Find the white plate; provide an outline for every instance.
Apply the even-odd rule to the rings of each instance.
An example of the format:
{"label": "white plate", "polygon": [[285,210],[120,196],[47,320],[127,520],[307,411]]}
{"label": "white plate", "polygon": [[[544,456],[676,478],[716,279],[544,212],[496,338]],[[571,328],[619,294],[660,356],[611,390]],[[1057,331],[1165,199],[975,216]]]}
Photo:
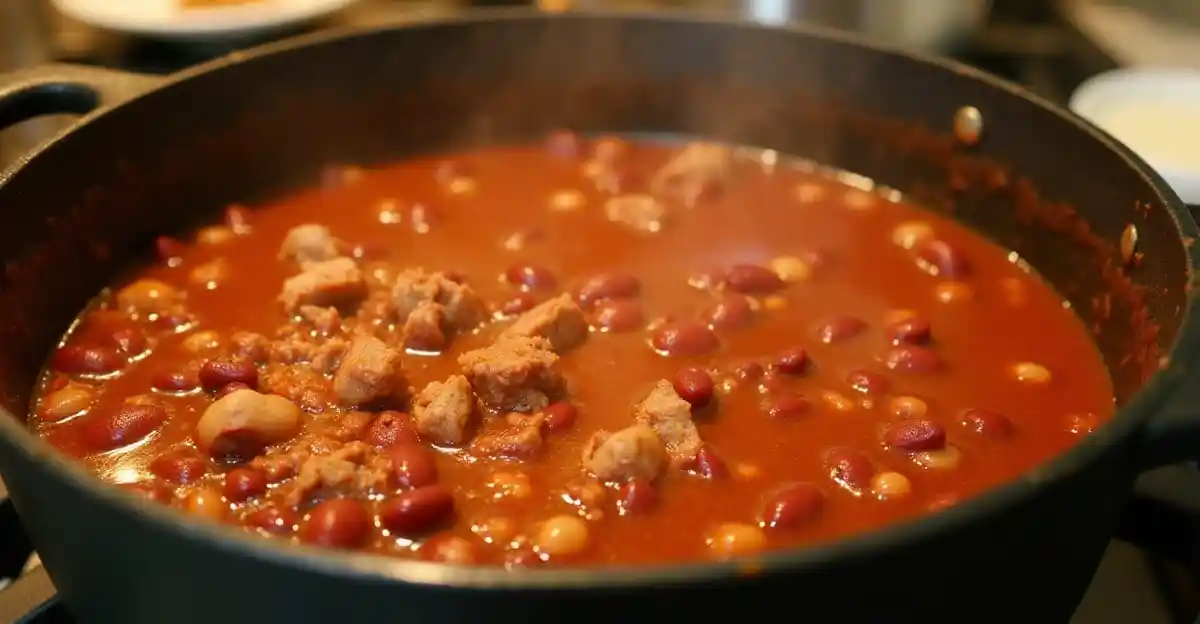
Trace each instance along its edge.
{"label": "white plate", "polygon": [[52,0],[52,4],[65,15],[98,28],[143,36],[168,39],[208,39],[249,35],[283,28],[319,18],[345,8],[356,0],[263,0],[215,8],[187,9],[181,7],[179,0]]}

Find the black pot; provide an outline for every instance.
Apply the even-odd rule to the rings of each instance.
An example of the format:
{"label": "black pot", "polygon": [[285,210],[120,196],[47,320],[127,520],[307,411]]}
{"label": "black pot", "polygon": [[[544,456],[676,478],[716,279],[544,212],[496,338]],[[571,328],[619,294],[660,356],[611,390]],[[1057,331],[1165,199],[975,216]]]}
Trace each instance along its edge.
{"label": "black pot", "polygon": [[[1197,354],[1200,314],[1186,295],[1198,259],[1190,248],[1198,227],[1162,181],[1130,152],[1094,128],[1016,88],[962,66],[885,50],[829,33],[674,17],[500,12],[438,22],[303,38],[221,60],[164,80],[53,66],[8,78],[0,96],[0,127],[35,115],[105,106],[0,179],[0,404],[12,418],[0,418],[0,468],[48,571],[70,611],[87,621],[163,623],[346,621],[494,621],[538,617],[607,622],[638,615],[685,621],[721,614],[845,622],[1064,622],[1074,610],[1110,537],[1118,510],[1139,471],[1182,459],[1200,447],[1200,420],[1188,415],[1185,377]],[[1121,406],[1118,417],[1062,456],[1002,488],[927,518],[832,544],[766,555],[753,561],[625,569],[507,572],[288,548],[190,519],[102,484],[24,430],[23,419],[41,364],[77,311],[156,235],[180,229],[231,201],[250,201],[307,183],[328,163],[370,163],[448,147],[534,137],[558,126],[593,131],[696,134],[808,156],[912,193],[1018,251],[1059,288],[1089,325],[1110,369]]]}

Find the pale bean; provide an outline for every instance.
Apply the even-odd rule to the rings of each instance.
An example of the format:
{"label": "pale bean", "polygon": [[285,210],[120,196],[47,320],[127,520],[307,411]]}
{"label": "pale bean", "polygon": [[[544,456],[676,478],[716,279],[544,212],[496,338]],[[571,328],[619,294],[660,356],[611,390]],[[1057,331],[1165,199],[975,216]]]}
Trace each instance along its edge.
{"label": "pale bean", "polygon": [[87,386],[72,383],[48,394],[41,400],[40,415],[46,422],[57,422],[81,414],[90,408],[95,397],[95,391]]}
{"label": "pale bean", "polygon": [[907,477],[900,473],[892,471],[880,472],[872,478],[870,488],[873,494],[881,499],[890,499],[903,497],[909,495],[912,490],[912,486],[911,482]]}
{"label": "pale bean", "polygon": [[588,543],[589,533],[587,522],[577,516],[565,515],[559,515],[546,520],[540,527],[534,538],[534,542],[538,551],[553,556],[572,555],[580,552],[585,549]]}
{"label": "pale bean", "polygon": [[961,464],[962,458],[962,453],[957,447],[951,446],[947,446],[942,449],[938,450],[919,452],[912,455],[913,462],[922,467],[927,469],[938,470],[952,470],[956,468]]}
{"label": "pale bean", "polygon": [[761,550],[766,545],[766,538],[762,530],[754,525],[738,523],[724,523],[715,528],[706,538],[706,542],[711,551],[718,557],[723,558],[752,554]]}

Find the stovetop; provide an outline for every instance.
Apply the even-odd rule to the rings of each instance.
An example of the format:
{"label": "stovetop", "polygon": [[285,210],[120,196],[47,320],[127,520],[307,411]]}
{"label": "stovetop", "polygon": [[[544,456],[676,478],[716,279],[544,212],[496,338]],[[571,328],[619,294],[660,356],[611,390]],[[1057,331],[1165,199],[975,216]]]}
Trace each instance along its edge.
{"label": "stovetop", "polygon": [[[1161,469],[1143,477],[1088,593],[1070,624],[1172,624],[1192,622],[1200,610],[1200,474],[1192,466]],[[987,26],[970,42],[950,54],[957,59],[1012,80],[1047,99],[1062,103],[1086,77],[1117,67],[1115,61],[1063,19],[1049,3],[1038,0],[1008,0],[996,2]],[[43,0],[0,0],[0,71],[52,61],[91,64],[149,73],[168,73],[254,43],[189,45],[150,41],[99,32],[57,14]],[[71,624],[76,622],[54,598],[53,586],[38,562],[0,485],[0,586],[0,621],[27,624]],[[384,0],[363,0],[351,9],[311,28],[368,24],[463,9],[449,0],[416,3]],[[69,122],[70,118],[42,118],[0,133],[0,169]],[[522,0],[476,0],[475,4],[522,4]]]}

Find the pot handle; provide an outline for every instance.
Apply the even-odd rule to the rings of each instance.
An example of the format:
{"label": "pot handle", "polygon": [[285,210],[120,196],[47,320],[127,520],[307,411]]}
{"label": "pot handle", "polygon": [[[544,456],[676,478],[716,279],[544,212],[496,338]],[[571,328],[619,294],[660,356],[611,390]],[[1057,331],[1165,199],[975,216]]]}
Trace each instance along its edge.
{"label": "pot handle", "polygon": [[84,115],[97,109],[107,107],[135,97],[161,82],[163,78],[79,65],[49,64],[0,75],[0,130],[32,118],[52,114],[69,114]]}

